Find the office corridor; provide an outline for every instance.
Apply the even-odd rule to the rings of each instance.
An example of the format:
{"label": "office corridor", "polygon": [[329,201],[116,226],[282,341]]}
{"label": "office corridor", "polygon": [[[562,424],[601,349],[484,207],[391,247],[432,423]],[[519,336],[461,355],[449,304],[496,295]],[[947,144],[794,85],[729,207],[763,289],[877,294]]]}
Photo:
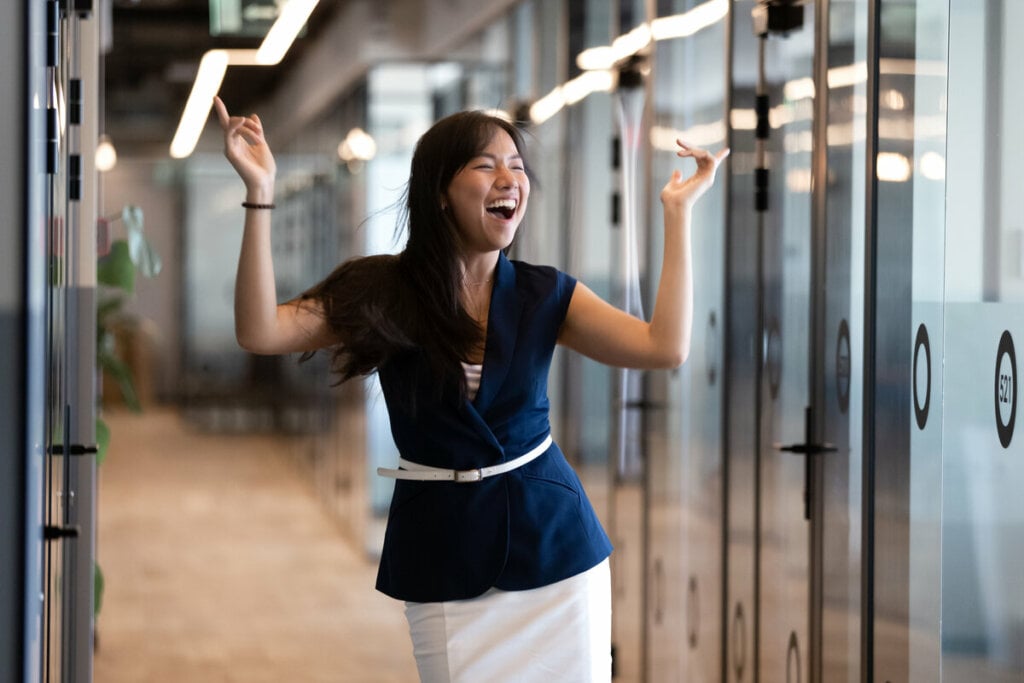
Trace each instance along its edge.
{"label": "office corridor", "polygon": [[349,681],[389,683],[417,680],[401,605],[373,590],[375,564],[345,541],[294,467],[290,467],[274,437],[214,436],[191,431],[174,412],[150,411],[140,416],[124,413],[106,414],[113,436],[110,455],[100,468],[97,554],[106,579],[104,602],[97,624],[98,644],[94,666],[96,683],[227,682],[294,682]]}

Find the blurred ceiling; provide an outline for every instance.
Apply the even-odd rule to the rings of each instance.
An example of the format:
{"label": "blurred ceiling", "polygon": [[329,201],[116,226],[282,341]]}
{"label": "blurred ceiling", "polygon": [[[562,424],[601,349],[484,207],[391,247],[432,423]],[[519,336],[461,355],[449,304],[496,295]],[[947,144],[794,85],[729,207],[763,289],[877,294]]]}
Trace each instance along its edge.
{"label": "blurred ceiling", "polygon": [[[110,50],[104,57],[104,131],[111,136],[120,155],[166,156],[203,54],[213,48],[256,49],[263,37],[210,36],[210,0],[113,0]],[[305,34],[301,34],[281,63],[273,67],[229,67],[220,94],[233,112],[247,112],[256,103],[270,96],[301,58],[304,48],[327,24],[343,0],[323,0],[315,9],[308,23]]]}

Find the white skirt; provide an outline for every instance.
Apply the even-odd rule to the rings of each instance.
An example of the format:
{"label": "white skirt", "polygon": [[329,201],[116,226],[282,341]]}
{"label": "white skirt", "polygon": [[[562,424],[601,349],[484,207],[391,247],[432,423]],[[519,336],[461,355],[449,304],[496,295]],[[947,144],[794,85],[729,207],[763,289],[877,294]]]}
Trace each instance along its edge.
{"label": "white skirt", "polygon": [[415,659],[422,683],[608,683],[611,679],[611,607],[609,562],[606,558],[602,563],[578,575],[550,585],[526,591],[504,591],[493,588],[477,598],[456,601],[421,603],[407,602],[405,610],[411,634]]}

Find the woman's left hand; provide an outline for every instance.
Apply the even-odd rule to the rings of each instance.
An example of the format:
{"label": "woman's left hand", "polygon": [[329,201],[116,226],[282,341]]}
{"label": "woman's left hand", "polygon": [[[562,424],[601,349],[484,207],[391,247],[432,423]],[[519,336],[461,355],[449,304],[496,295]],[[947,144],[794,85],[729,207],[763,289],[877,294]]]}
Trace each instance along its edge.
{"label": "woman's left hand", "polygon": [[683,210],[691,208],[698,198],[704,194],[713,184],[718,167],[730,152],[729,148],[724,148],[716,154],[689,145],[677,139],[677,143],[681,148],[676,155],[682,158],[691,157],[697,162],[697,169],[692,175],[684,179],[681,172],[676,170],[669,181],[661,191],[661,200],[666,209],[676,209]]}

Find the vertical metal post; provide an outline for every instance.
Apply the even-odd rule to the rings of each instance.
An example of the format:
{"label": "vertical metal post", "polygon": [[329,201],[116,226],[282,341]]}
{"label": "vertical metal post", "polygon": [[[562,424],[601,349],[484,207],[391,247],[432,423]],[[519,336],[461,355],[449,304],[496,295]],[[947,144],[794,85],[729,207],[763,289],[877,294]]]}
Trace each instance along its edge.
{"label": "vertical metal post", "polygon": [[[829,97],[828,77],[830,34],[830,0],[818,0],[815,4],[815,21],[814,80],[815,86],[812,169],[812,245],[810,307],[811,365],[809,393],[810,406],[806,424],[808,444],[824,443],[825,439],[825,377],[827,250],[828,137]],[[823,607],[824,576],[823,572],[824,522],[824,468],[823,453],[806,455],[808,469],[807,488],[810,524],[809,554],[811,583],[810,587],[809,652],[810,681],[822,681]]]}
{"label": "vertical metal post", "polygon": [[[732,218],[732,204],[729,200],[732,190],[732,165],[728,166],[727,173],[722,174],[725,236],[722,270],[723,285],[722,340],[722,379],[720,432],[722,436],[720,455],[722,466],[722,513],[720,530],[721,544],[721,590],[719,608],[721,616],[720,629],[720,668],[719,681],[728,681],[728,662],[730,623],[729,565],[730,491],[730,402],[728,398],[728,379],[731,374],[732,357],[729,341],[733,333],[730,312],[733,302],[730,278],[733,267],[731,242],[734,238]],[[734,33],[735,29],[732,4],[725,20],[724,54],[726,81],[724,89],[723,115],[728,124],[733,105]],[[726,125],[726,147],[734,149],[733,129],[731,125]]]}
{"label": "vertical metal post", "polygon": [[767,33],[758,36],[758,81],[756,91],[758,119],[756,140],[755,195],[755,208],[757,213],[756,260],[755,272],[756,292],[755,298],[757,359],[754,386],[755,397],[754,478],[754,533],[757,540],[754,544],[754,562],[752,670],[754,683],[758,683],[760,676],[760,655],[761,555],[760,551],[761,523],[761,457],[763,442],[762,417],[764,406],[763,394],[766,353],[764,297],[765,293],[764,278],[764,243],[765,213],[768,207],[768,172],[766,166],[766,139],[769,129],[767,99],[766,59]]}
{"label": "vertical metal post", "polygon": [[863,469],[862,478],[864,495],[862,513],[862,580],[861,601],[862,607],[861,640],[862,682],[869,683],[874,680],[874,573],[875,551],[874,545],[875,505],[875,392],[877,333],[877,188],[876,160],[878,149],[878,105],[880,9],[881,0],[868,0],[867,81],[866,94],[867,100],[865,158],[865,227],[864,324],[863,418]]}

